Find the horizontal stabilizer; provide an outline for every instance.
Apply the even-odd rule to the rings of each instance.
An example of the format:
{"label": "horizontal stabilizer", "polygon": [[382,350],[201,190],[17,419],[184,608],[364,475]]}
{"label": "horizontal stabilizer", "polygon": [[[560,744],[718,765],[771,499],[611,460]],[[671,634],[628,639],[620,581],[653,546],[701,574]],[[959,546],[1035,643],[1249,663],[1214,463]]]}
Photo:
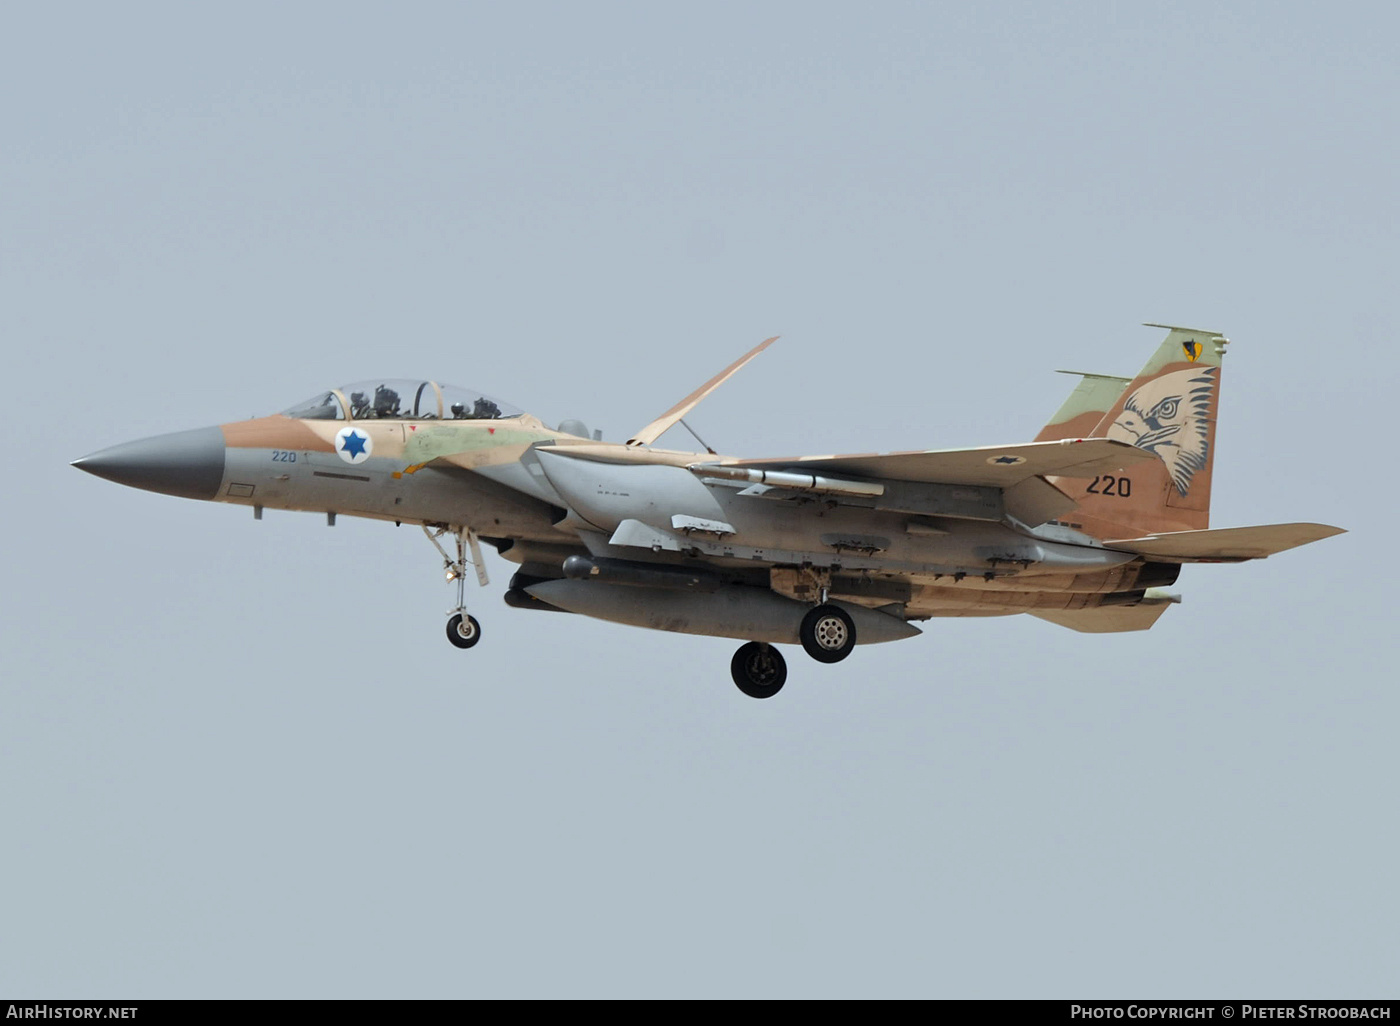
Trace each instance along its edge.
{"label": "horizontal stabilizer", "polygon": [[1129,443],[1106,438],[1062,440],[976,448],[860,455],[839,455],[728,461],[724,465],[769,470],[789,468],[912,482],[969,485],[1008,488],[1034,476],[1050,474],[1080,478],[1115,472],[1136,463],[1158,459],[1154,454]]}
{"label": "horizontal stabilizer", "polygon": [[1105,547],[1130,551],[1159,560],[1182,562],[1240,561],[1261,558],[1345,532],[1342,528],[1310,523],[1295,523],[1234,528],[1166,533],[1131,539],[1104,541]]}

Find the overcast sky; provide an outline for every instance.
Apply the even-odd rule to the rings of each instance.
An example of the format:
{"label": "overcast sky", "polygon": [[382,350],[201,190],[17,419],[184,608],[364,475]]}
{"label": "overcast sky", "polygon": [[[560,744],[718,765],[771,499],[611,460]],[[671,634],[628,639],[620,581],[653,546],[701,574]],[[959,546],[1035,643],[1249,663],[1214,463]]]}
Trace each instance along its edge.
{"label": "overcast sky", "polygon": [[[1389,455],[1397,402],[1397,14],[1384,3],[714,4],[608,4],[5,4],[0,19],[0,342],[10,374],[0,564],[0,994],[77,997],[1393,997],[1397,941],[1395,475]],[[689,418],[712,446],[738,456],[903,449],[1028,441],[1073,386],[1056,368],[1133,374],[1161,340],[1149,320],[1228,334],[1212,525],[1320,521],[1351,533],[1257,563],[1186,568],[1176,589],[1186,596],[1148,634],[1083,636],[1029,617],[928,621],[923,636],[823,666],[790,649],[788,687],[770,702],[745,699],[728,679],[733,643],[506,608],[499,598],[513,567],[490,555],[491,587],[470,594],[484,640],[467,653],[446,644],[440,560],[416,529],[193,502],[122,488],[70,469],[69,460],[120,441],[277,411],[330,386],[374,376],[422,376],[483,389],[555,423],[572,416],[620,441],[763,337],[783,337]]]}

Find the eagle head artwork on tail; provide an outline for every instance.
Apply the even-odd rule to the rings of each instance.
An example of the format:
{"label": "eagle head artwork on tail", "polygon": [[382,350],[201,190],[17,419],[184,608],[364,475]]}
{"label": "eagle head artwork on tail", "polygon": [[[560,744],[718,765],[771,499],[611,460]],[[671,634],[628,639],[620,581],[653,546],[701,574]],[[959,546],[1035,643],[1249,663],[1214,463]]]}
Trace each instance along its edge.
{"label": "eagle head artwork on tail", "polygon": [[1121,413],[1107,431],[1107,437],[1126,442],[1152,452],[1162,459],[1176,488],[1183,496],[1188,494],[1192,477],[1207,464],[1209,449],[1210,402],[1219,367],[1207,366],[1172,372],[1153,379],[1131,393],[1125,402]]}

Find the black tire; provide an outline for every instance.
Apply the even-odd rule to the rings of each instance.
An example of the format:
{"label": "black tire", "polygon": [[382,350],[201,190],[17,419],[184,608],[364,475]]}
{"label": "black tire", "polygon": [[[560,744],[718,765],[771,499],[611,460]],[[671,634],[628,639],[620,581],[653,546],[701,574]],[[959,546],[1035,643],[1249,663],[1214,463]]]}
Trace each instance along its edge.
{"label": "black tire", "polygon": [[461,649],[468,649],[476,645],[481,637],[481,627],[474,617],[468,615],[464,626],[462,614],[454,614],[449,619],[446,626],[446,633],[449,640],[453,645]]}
{"label": "black tire", "polygon": [[777,649],[770,645],[751,641],[740,647],[731,660],[731,675],[738,688],[747,696],[758,699],[770,698],[778,693],[785,683],[787,672],[785,659]]}
{"label": "black tire", "polygon": [[801,643],[808,654],[818,661],[825,663],[839,662],[848,656],[856,644],[856,630],[851,616],[838,606],[826,604],[815,607],[806,614],[800,626],[799,634]]}

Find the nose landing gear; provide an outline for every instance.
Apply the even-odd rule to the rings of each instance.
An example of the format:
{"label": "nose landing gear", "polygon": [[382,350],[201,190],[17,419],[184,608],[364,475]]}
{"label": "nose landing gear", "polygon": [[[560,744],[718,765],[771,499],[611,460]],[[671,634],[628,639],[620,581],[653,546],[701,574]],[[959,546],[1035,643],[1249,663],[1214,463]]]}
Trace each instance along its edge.
{"label": "nose landing gear", "polygon": [[[446,581],[456,585],[456,606],[449,611],[446,632],[449,641],[461,650],[476,646],[481,637],[481,628],[477,620],[467,613],[465,602],[466,567],[470,564],[474,569],[480,586],[486,586],[489,582],[478,538],[474,531],[464,526],[453,527],[439,526],[434,530],[424,524],[424,533],[443,557]],[[455,536],[456,559],[452,558],[439,541],[439,537],[450,532]],[[471,559],[466,558],[470,549]]]}
{"label": "nose landing gear", "polygon": [[451,615],[447,622],[446,631],[448,639],[454,646],[464,649],[473,647],[480,640],[481,634],[480,626],[477,620],[472,616],[459,612]]}

